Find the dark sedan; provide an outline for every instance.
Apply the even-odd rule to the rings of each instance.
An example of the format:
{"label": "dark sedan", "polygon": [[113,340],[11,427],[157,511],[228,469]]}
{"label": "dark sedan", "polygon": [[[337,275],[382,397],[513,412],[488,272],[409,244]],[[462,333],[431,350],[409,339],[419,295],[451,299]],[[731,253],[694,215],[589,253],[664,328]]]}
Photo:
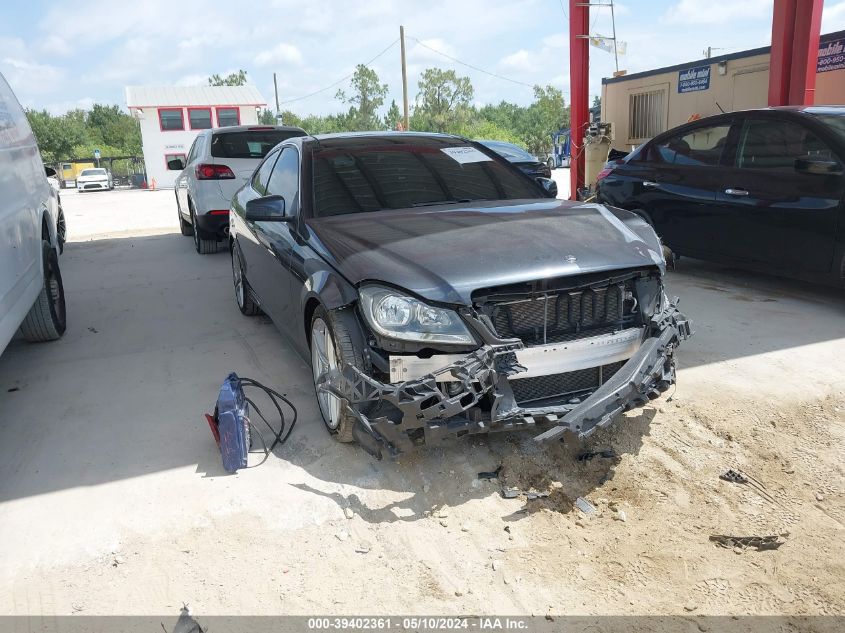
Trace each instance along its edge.
{"label": "dark sedan", "polygon": [[675,253],[776,274],[845,286],[845,107],[808,107],[752,110],[726,114],[699,120],[655,137],[623,159],[609,164],[599,175],[597,194],[599,201],[633,211],[646,219]]}
{"label": "dark sedan", "polygon": [[551,178],[551,170],[548,164],[540,160],[522,148],[514,144],[500,141],[486,140],[476,141],[492,150],[507,160],[531,178]]}
{"label": "dark sedan", "polygon": [[317,399],[326,428],[341,442],[358,441],[373,455],[397,453],[451,437],[541,425],[549,428],[538,438],[545,441],[569,430],[583,437],[630,407],[640,405],[667,389],[675,378],[673,349],[689,334],[688,324],[663,291],[664,262],[656,234],[640,217],[622,210],[552,199],[543,187],[482,146],[454,136],[411,133],[366,133],[292,138],[272,150],[233,200],[230,237],[235,295],[240,310],[247,316],[265,312],[311,364]]}

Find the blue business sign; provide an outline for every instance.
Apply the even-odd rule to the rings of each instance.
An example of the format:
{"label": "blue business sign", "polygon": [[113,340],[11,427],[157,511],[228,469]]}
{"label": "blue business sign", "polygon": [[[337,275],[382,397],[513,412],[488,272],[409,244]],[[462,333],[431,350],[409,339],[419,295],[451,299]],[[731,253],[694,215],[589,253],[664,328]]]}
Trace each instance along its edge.
{"label": "blue business sign", "polygon": [[711,65],[691,68],[685,70],[679,71],[678,82],[678,93],[685,93],[706,90],[710,88],[710,75]]}
{"label": "blue business sign", "polygon": [[845,69],[845,39],[839,39],[820,44],[817,63],[817,73]]}

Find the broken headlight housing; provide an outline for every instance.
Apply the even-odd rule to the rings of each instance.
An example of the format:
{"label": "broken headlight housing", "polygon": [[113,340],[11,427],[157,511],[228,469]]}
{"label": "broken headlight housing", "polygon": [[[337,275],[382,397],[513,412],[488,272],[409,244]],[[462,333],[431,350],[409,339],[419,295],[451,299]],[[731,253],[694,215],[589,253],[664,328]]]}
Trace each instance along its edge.
{"label": "broken headlight housing", "polygon": [[430,305],[392,288],[380,286],[363,286],[360,290],[362,312],[371,328],[380,335],[396,339],[426,343],[463,344],[473,344],[475,341],[466,326],[455,311]]}

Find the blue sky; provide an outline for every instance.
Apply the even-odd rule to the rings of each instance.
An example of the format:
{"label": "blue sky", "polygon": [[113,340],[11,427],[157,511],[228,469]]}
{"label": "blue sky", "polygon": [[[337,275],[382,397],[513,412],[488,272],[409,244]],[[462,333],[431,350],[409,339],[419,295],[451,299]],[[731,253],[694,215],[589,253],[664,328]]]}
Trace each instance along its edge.
{"label": "blue sky", "polygon": [[[410,98],[415,97],[417,76],[427,67],[453,68],[472,78],[477,104],[506,100],[529,103],[533,92],[523,84],[554,84],[568,93],[567,0],[310,0],[239,1],[197,0],[78,0],[72,3],[31,1],[27,3],[6,1],[0,28],[0,69],[25,106],[60,112],[98,102],[124,104],[125,85],[203,84],[207,75],[244,68],[270,104],[273,98],[272,72],[278,72],[281,102],[292,100],[328,86],[353,70],[356,63],[368,62],[398,38],[399,24],[406,25]],[[633,72],[699,59],[707,45],[716,48],[716,54],[770,44],[772,0],[622,0],[616,3],[617,36],[629,46],[619,66]],[[401,81],[398,44],[394,44],[371,65],[389,86],[389,97],[401,104]],[[282,105],[296,112],[332,113],[341,109],[333,87],[310,97]],[[600,93],[601,78],[614,72],[613,55],[591,48],[591,94]],[[825,0],[822,33],[845,29],[845,0]],[[591,32],[611,35],[610,10],[592,9]],[[493,77],[453,62],[434,50],[517,82]]]}

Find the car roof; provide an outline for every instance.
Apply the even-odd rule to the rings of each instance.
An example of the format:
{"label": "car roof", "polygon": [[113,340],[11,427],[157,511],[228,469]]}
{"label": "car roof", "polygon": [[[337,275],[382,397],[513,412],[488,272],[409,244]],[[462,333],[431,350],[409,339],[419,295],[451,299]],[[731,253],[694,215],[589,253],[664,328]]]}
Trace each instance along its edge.
{"label": "car roof", "polygon": [[305,134],[305,130],[296,126],[290,126],[264,125],[256,124],[254,125],[249,125],[229,126],[216,128],[212,128],[205,131],[208,133],[225,133],[251,131],[298,131]]}

